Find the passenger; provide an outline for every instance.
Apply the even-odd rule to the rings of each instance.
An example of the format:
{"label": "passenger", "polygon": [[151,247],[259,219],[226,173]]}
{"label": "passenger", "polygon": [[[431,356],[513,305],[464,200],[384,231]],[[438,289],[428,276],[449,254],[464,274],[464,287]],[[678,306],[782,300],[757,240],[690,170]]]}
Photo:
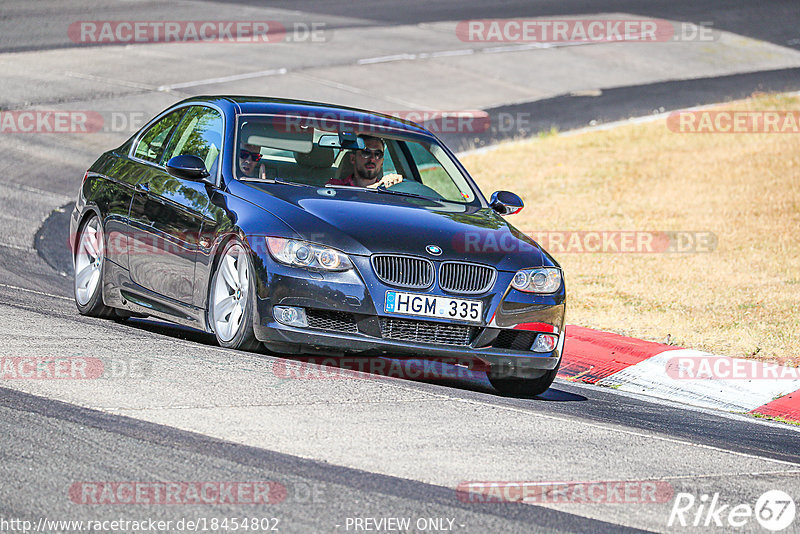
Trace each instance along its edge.
{"label": "passenger", "polygon": [[260,147],[256,145],[242,144],[239,151],[239,167],[244,176],[249,177],[255,177],[257,165],[261,158]]}
{"label": "passenger", "polygon": [[330,179],[325,185],[337,185],[376,188],[380,186],[389,187],[402,181],[403,177],[398,174],[391,174],[383,175],[383,166],[385,145],[383,139],[376,137],[364,135],[358,135],[364,140],[365,148],[360,150],[353,150],[345,157],[349,157],[353,168],[353,173],[346,177]]}

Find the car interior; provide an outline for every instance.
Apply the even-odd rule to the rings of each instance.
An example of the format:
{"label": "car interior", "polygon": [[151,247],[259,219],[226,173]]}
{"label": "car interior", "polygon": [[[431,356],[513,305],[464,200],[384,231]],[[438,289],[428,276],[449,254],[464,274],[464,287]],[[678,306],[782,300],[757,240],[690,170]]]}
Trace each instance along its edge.
{"label": "car interior", "polygon": [[[312,128],[301,128],[296,131],[281,131],[265,121],[243,123],[240,135],[243,143],[260,147],[262,158],[258,165],[255,178],[263,180],[281,180],[315,186],[324,186],[330,179],[347,177],[354,171],[349,155],[352,151],[319,145],[319,138],[327,132]],[[384,173],[400,173],[407,179],[411,174],[396,170],[391,153],[398,149],[394,146],[387,146],[384,157]]]}
{"label": "car interior", "polygon": [[[355,136],[358,132],[342,133],[328,127],[291,123],[285,118],[258,118],[245,118],[240,124],[238,144],[258,147],[261,157],[252,176],[244,176],[237,165],[237,178],[244,180],[269,181],[277,180],[316,187],[325,187],[331,179],[348,177],[354,171],[350,156],[352,150],[343,136]],[[456,168],[446,169],[441,162],[450,160],[441,153],[438,158],[433,152],[442,150],[436,146],[428,147],[422,143],[381,135],[385,143],[383,162],[383,175],[395,173],[404,177],[402,181],[387,188],[393,192],[404,193],[427,198],[460,202],[473,202],[474,196],[465,181],[460,187],[453,181],[462,175]]]}

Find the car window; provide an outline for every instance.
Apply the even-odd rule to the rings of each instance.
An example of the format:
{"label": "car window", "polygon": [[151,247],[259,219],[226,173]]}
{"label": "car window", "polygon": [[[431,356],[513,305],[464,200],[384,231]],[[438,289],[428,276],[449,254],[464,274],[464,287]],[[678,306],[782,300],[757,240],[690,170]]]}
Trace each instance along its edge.
{"label": "car window", "polygon": [[223,123],[221,115],[217,110],[202,106],[194,106],[188,111],[181,121],[175,133],[172,137],[162,159],[162,163],[166,163],[170,158],[181,155],[195,155],[204,161],[206,167],[212,176],[216,174],[222,142]]}
{"label": "car window", "polygon": [[418,143],[407,143],[408,148],[419,174],[421,183],[431,188],[448,200],[462,201],[462,191],[453,180],[440,162],[429,150],[425,145]]}
{"label": "car window", "polygon": [[164,147],[175,127],[184,113],[186,109],[179,109],[168,114],[150,127],[140,139],[134,152],[135,156],[141,159],[155,163],[159,162],[164,151]]}
{"label": "car window", "polygon": [[470,204],[479,202],[477,194],[463,172],[449,154],[437,143],[418,140],[417,136],[392,129],[382,130],[350,120],[272,115],[239,116],[237,140],[239,149],[234,157],[237,178],[242,180],[279,181],[312,186],[355,187],[348,179],[354,172],[353,149],[340,147],[346,134],[381,140],[384,145],[383,156],[378,171],[382,175],[399,174],[403,180],[380,191],[423,197],[436,200]]}
{"label": "car window", "polygon": [[383,168],[384,174],[393,174],[398,172],[393,159],[392,154],[394,146],[395,146],[393,142],[387,142],[384,152]]}
{"label": "car window", "polygon": [[321,186],[336,176],[338,162],[342,157],[340,149],[329,147],[319,146],[319,138],[324,132],[311,128],[302,128],[288,127],[279,121],[259,119],[245,119],[240,123],[238,139],[239,145],[253,152],[257,147],[261,157],[257,164],[243,168],[240,159],[236,163],[237,177],[241,179],[278,180],[307,185]]}

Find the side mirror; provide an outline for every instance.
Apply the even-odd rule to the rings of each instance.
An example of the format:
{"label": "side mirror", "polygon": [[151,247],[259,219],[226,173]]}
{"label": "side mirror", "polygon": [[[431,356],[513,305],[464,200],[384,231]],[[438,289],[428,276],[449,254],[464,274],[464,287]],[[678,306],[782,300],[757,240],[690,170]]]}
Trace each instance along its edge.
{"label": "side mirror", "polygon": [[171,158],[166,164],[166,169],[169,174],[176,177],[192,181],[200,181],[210,176],[209,172],[206,168],[203,160],[197,156],[193,155],[179,155]]}
{"label": "side mirror", "polygon": [[522,199],[514,193],[506,191],[498,191],[491,194],[490,206],[492,209],[502,216],[515,214],[522,210],[524,206]]}

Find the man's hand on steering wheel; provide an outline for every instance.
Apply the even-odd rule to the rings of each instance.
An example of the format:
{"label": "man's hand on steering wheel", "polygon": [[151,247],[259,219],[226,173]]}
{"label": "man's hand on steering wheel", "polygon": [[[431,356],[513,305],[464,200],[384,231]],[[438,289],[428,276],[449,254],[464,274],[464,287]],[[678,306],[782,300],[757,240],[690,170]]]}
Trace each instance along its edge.
{"label": "man's hand on steering wheel", "polygon": [[403,177],[398,174],[392,173],[384,176],[377,182],[366,187],[369,188],[379,188],[377,187],[387,188],[392,186],[403,181]]}

